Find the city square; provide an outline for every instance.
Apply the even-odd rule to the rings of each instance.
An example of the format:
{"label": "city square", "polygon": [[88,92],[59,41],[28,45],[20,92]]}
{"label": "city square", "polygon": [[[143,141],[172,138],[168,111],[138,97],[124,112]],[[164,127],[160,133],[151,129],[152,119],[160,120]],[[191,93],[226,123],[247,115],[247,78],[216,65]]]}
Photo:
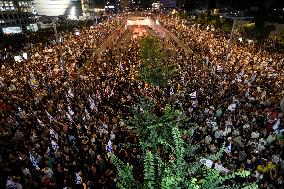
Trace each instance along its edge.
{"label": "city square", "polygon": [[[283,153],[284,145],[284,28],[281,22],[284,14],[284,3],[271,0],[264,9],[261,4],[249,3],[250,8],[246,8],[245,1],[226,3],[222,1],[169,0],[155,1],[49,1],[0,1],[1,40],[0,47],[0,188],[13,189],[67,189],[71,188],[94,189],[213,189],[217,188],[272,189],[283,189],[284,161]],[[267,14],[272,9],[275,13]]]}

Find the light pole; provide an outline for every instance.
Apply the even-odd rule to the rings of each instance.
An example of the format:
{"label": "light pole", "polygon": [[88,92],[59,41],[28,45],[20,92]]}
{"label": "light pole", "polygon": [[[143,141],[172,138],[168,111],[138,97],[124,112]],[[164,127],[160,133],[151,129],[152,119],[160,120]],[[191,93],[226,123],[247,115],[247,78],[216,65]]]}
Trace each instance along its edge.
{"label": "light pole", "polygon": [[231,47],[232,40],[233,34],[237,20],[237,18],[234,18],[234,22],[232,28],[230,36],[228,43],[228,46],[226,50],[225,57],[225,63],[224,61],[225,65],[223,66],[226,66],[228,59],[228,57]]}
{"label": "light pole", "polygon": [[61,43],[59,40],[58,32],[57,31],[56,24],[57,23],[53,22],[53,28],[55,33],[56,41],[57,45],[59,49],[60,59],[59,61],[63,75],[64,78],[66,79],[68,76],[65,65],[62,52]]}
{"label": "light pole", "polygon": [[229,18],[233,18],[234,20],[234,21],[231,32],[230,37],[228,42],[228,46],[226,50],[225,56],[224,67],[224,69],[228,61],[228,56],[230,52],[231,48],[232,40],[234,31],[237,21],[237,20],[241,20],[251,18],[253,17],[226,17]]}

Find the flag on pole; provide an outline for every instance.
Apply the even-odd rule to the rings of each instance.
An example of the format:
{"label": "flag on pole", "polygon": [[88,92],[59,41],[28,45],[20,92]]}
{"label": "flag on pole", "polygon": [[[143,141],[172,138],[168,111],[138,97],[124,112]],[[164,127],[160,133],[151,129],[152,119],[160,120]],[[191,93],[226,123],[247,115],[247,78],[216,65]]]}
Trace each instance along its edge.
{"label": "flag on pole", "polygon": [[174,90],[172,86],[170,89],[170,95],[171,97],[174,93]]}
{"label": "flag on pole", "polygon": [[66,115],[70,122],[74,123],[74,122],[71,115],[68,113],[66,113]]}
{"label": "flag on pole", "polygon": [[95,108],[95,111],[98,111],[94,101],[90,95],[89,96],[90,109],[93,111]]}
{"label": "flag on pole", "polygon": [[56,138],[54,139],[58,140],[58,135],[51,127],[50,130],[50,138]]}
{"label": "flag on pole", "polygon": [[37,120],[40,126],[45,127],[45,126],[41,120],[37,118]]}
{"label": "flag on pole", "polygon": [[29,157],[32,164],[34,168],[38,169],[36,170],[40,169],[38,165],[37,159],[30,153],[29,152]]}
{"label": "flag on pole", "polygon": [[279,134],[280,130],[279,132],[280,121],[279,117],[276,122],[273,126],[274,127],[272,127],[275,133],[278,134]]}
{"label": "flag on pole", "polygon": [[225,149],[224,151],[228,154],[230,154],[232,149],[232,144],[230,142],[229,144]]}
{"label": "flag on pole", "polygon": [[236,110],[237,105],[239,102],[234,96],[232,102],[228,107],[228,110],[232,111],[232,112]]}
{"label": "flag on pole", "polygon": [[74,114],[74,113],[70,105],[68,105],[68,112],[72,117]]}
{"label": "flag on pole", "polygon": [[192,93],[191,92],[190,97],[192,99],[196,99],[197,95],[197,92],[196,91]]}
{"label": "flag on pole", "polygon": [[68,91],[68,96],[72,98],[74,98],[74,94],[71,89],[70,87]]}
{"label": "flag on pole", "polygon": [[46,113],[51,124],[52,121],[55,121],[55,119],[45,110]]}
{"label": "flag on pole", "polygon": [[112,141],[109,139],[108,143],[106,147],[106,152],[108,153],[112,153]]}
{"label": "flag on pole", "polygon": [[90,117],[89,113],[86,108],[85,108],[84,112],[85,110],[85,114],[86,116],[82,119],[86,118],[84,119],[88,120],[90,119]]}
{"label": "flag on pole", "polygon": [[54,151],[57,151],[59,149],[59,145],[57,144],[58,143],[53,140],[51,140],[51,145]]}

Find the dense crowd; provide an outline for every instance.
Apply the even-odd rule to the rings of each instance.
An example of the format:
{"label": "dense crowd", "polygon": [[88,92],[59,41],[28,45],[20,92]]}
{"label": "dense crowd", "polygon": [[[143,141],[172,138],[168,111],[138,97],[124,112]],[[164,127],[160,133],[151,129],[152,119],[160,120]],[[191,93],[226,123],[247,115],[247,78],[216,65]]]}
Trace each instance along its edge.
{"label": "dense crowd", "polygon": [[[223,65],[227,42],[226,38],[199,27],[182,24],[171,18],[161,18],[161,24],[184,41],[183,42],[195,52],[190,55],[180,48],[177,41],[160,41],[167,43],[164,47],[168,47],[169,56],[168,63],[176,66],[179,74],[172,82],[168,90],[159,89],[135,79],[137,69],[142,64],[138,54],[139,46],[136,39],[126,38],[108,47],[97,57],[92,56],[93,51],[120,25],[119,21],[108,21],[103,24],[84,29],[78,33],[61,33],[63,56],[69,78],[63,78],[59,63],[59,50],[55,42],[46,47],[40,44],[36,45],[32,56],[20,63],[9,61],[1,62],[0,79],[0,117],[0,152],[1,188],[78,188],[115,188],[116,170],[107,157],[107,152],[111,151],[124,161],[134,165],[135,178],[143,180],[142,161],[139,157],[138,139],[123,120],[129,115],[128,106],[137,102],[139,96],[147,96],[156,99],[157,107],[162,107],[169,103],[186,112],[190,119],[199,126],[194,135],[193,142],[201,145],[198,153],[216,153],[225,141],[227,147],[226,153],[219,162],[230,171],[245,169],[254,172],[250,180],[259,182],[262,188],[283,188],[284,163],[283,158],[283,138],[281,134],[283,126],[283,115],[278,104],[283,96],[283,54],[270,54],[262,50],[256,51],[249,44],[233,43],[232,52],[226,65]],[[131,32],[131,26],[126,32]]]}
{"label": "dense crowd", "polygon": [[177,36],[189,47],[193,50],[194,56],[185,55],[180,59],[185,61],[180,63],[181,71],[185,79],[182,86],[185,91],[192,92],[196,92],[196,99],[180,98],[183,108],[188,111],[193,121],[198,123],[199,127],[195,133],[195,137],[194,141],[202,145],[202,152],[214,153],[219,149],[224,141],[227,143],[227,154],[219,163],[226,165],[229,170],[238,170],[245,169],[253,172],[253,176],[262,188],[283,188],[283,175],[284,171],[283,152],[283,105],[280,107],[280,102],[284,95],[284,79],[283,75],[284,61],[284,55],[276,52],[270,53],[259,47],[253,45],[251,40],[241,40],[235,37],[233,41],[227,63],[225,59],[228,41],[228,37],[218,32],[216,33],[212,27],[208,26],[191,25],[181,20],[166,18],[163,21],[163,25]]}

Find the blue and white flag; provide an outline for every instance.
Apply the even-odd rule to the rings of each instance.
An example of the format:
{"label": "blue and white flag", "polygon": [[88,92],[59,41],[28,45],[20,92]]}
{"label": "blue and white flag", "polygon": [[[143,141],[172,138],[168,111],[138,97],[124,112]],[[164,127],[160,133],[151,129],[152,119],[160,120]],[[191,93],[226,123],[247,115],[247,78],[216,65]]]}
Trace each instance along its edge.
{"label": "blue and white flag", "polygon": [[251,78],[251,81],[254,82],[257,76],[257,73],[254,73]]}
{"label": "blue and white flag", "polygon": [[37,120],[40,126],[45,127],[45,126],[41,120],[37,118]]}
{"label": "blue and white flag", "polygon": [[196,99],[197,97],[197,92],[196,91],[192,93],[191,92],[190,97],[192,99]]}
{"label": "blue and white flag", "polygon": [[280,119],[279,117],[277,121],[273,126],[274,133],[279,134],[283,132],[284,132],[284,129],[280,129],[279,127],[280,125]]}
{"label": "blue and white flag", "polygon": [[74,114],[74,113],[70,105],[68,105],[68,112],[72,117]]}
{"label": "blue and white flag", "polygon": [[84,115],[83,120],[89,120],[90,119],[90,115],[86,108],[85,108],[84,112],[85,110],[85,117]]}
{"label": "blue and white flag", "polygon": [[36,170],[40,169],[38,165],[37,159],[30,153],[29,152],[29,157],[32,164],[34,168],[38,169]]}
{"label": "blue and white flag", "polygon": [[58,143],[53,140],[51,140],[51,145],[54,151],[57,151],[59,149],[59,145],[57,144]]}
{"label": "blue and white flag", "polygon": [[58,140],[58,135],[51,127],[50,130],[50,138],[56,138],[54,139]]}
{"label": "blue and white flag", "polygon": [[72,98],[74,98],[74,94],[71,89],[70,87],[68,91],[68,96]]}
{"label": "blue and white flag", "polygon": [[68,118],[71,123],[75,123],[74,122],[71,115],[68,113],[66,113],[67,118]]}
{"label": "blue and white flag", "polygon": [[55,121],[55,119],[45,110],[46,113],[51,124],[52,121]]}
{"label": "blue and white flag", "polygon": [[95,108],[95,111],[98,111],[94,101],[90,95],[89,96],[90,109],[93,111]]}
{"label": "blue and white flag", "polygon": [[232,149],[232,144],[230,142],[229,144],[225,149],[224,151],[228,154],[230,154]]}
{"label": "blue and white flag", "polygon": [[106,147],[106,152],[108,153],[112,153],[112,141],[109,139],[108,143]]}
{"label": "blue and white flag", "polygon": [[170,89],[170,95],[171,97],[174,93],[174,90],[172,86]]}
{"label": "blue and white flag", "polygon": [[239,104],[239,102],[234,96],[232,101],[233,102],[229,105],[228,110],[232,111],[232,112],[236,110],[237,104]]}

